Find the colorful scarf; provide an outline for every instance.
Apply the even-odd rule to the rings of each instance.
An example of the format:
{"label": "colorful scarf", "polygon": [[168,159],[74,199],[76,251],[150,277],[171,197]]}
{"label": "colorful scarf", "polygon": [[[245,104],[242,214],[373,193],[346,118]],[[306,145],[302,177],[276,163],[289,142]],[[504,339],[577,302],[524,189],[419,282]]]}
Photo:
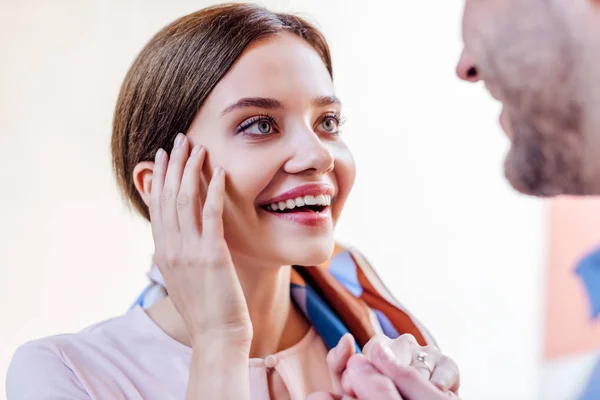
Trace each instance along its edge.
{"label": "colorful scarf", "polygon": [[[328,262],[318,267],[294,266],[291,275],[291,296],[296,305],[300,308],[324,342],[328,349],[335,347],[343,335],[350,332],[356,340],[358,352],[376,333],[382,333],[391,338],[395,338],[402,334],[411,333],[420,345],[435,344],[431,336],[394,298],[383,284],[370,265],[357,251],[336,245],[334,253]],[[148,275],[151,281],[139,296],[131,308],[138,306],[146,308],[167,295],[162,277],[157,267],[153,266]]]}

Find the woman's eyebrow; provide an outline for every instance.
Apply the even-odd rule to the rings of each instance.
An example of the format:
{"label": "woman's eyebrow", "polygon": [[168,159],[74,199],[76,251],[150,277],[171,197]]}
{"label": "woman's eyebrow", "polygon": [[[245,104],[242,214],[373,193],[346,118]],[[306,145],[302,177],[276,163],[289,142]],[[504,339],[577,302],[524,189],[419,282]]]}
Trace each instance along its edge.
{"label": "woman's eyebrow", "polygon": [[224,115],[235,110],[245,108],[277,109],[284,108],[281,102],[273,98],[253,97],[249,97],[247,98],[242,98],[237,101],[224,109],[221,113],[221,115]]}
{"label": "woman's eyebrow", "polygon": [[342,106],[341,105],[341,101],[337,97],[333,95],[328,95],[330,96],[320,96],[313,100],[313,105],[317,107],[323,107],[328,106],[334,104]]}
{"label": "woman's eyebrow", "polygon": [[[220,115],[224,115],[235,110],[246,108],[278,109],[284,108],[282,104],[279,100],[273,98],[255,97],[249,97],[243,98],[225,108]],[[327,96],[319,96],[313,100],[313,105],[316,107],[325,107],[334,104],[341,105],[341,101],[336,96],[331,95]]]}

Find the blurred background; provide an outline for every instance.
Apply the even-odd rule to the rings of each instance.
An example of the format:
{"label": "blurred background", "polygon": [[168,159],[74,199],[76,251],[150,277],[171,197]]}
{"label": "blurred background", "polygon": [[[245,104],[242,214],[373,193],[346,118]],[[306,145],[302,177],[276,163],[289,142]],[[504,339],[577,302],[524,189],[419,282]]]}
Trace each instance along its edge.
{"label": "blurred background", "polygon": [[[499,107],[481,87],[460,83],[453,72],[461,49],[460,23],[463,1],[416,2],[321,0],[260,1],[272,9],[296,12],[317,23],[328,38],[333,54],[336,89],[346,108],[345,138],[357,159],[358,179],[338,229],[339,240],[361,248],[399,300],[430,328],[444,352],[455,359],[461,368],[463,399],[576,399],[585,388],[600,345],[599,328],[591,321],[587,295],[574,270],[576,261],[600,242],[600,230],[583,229],[600,210],[597,200],[544,202],[516,195],[502,177],[502,163],[508,144],[497,122]],[[131,62],[149,38],[173,19],[218,2],[179,0],[29,1],[0,0],[0,269],[0,393],[4,393],[4,377],[13,352],[20,344],[35,338],[80,330],[90,324],[125,312],[145,284],[153,246],[148,223],[130,211],[121,198],[112,175],[109,148],[112,114],[119,87]]]}

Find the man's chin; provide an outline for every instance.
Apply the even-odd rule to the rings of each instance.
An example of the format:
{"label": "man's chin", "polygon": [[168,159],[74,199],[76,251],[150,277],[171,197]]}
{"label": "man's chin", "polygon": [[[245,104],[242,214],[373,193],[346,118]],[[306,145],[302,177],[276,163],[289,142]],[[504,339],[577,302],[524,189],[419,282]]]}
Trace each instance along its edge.
{"label": "man's chin", "polygon": [[514,179],[508,176],[507,175],[507,179],[513,189],[522,194],[529,196],[537,197],[542,198],[549,198],[559,196],[565,194],[560,189],[548,186],[531,187],[524,184],[523,180]]}
{"label": "man's chin", "polygon": [[523,160],[516,159],[512,153],[509,153],[505,162],[504,171],[505,176],[512,188],[518,192],[525,195],[545,198],[558,196],[566,193],[567,189],[551,179],[546,178],[547,174],[544,174],[540,165],[536,166]]}
{"label": "man's chin", "polygon": [[563,195],[568,196],[595,196],[600,195],[600,185],[593,186],[591,185],[584,185],[579,182],[572,180],[560,175],[547,172],[545,174],[539,173],[542,178],[536,179],[532,179],[531,167],[519,168],[515,165],[510,165],[510,159],[507,159],[505,166],[505,176],[513,189],[522,194],[542,198],[550,198]]}

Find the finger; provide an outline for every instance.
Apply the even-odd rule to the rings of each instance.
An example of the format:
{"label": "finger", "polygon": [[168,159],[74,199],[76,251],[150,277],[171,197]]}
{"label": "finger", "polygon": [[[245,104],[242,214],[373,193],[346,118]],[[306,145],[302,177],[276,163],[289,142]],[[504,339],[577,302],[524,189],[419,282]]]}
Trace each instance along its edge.
{"label": "finger", "polygon": [[404,400],[458,400],[458,397],[452,392],[443,392],[433,385],[414,368],[409,366],[400,365],[396,362],[394,354],[390,349],[378,345],[373,347],[373,366],[383,374],[391,379]]}
{"label": "finger", "polygon": [[186,163],[181,181],[181,184],[177,198],[177,206],[178,222],[180,231],[184,237],[191,237],[188,235],[199,235],[201,231],[201,214],[200,183],[200,176],[206,153],[204,148],[197,144],[192,150],[191,154]]}
{"label": "finger", "polygon": [[[438,348],[431,345],[423,347],[417,345],[412,348],[411,362],[410,365],[414,368],[418,370],[427,380],[430,380],[433,372],[435,369],[439,360],[442,356]],[[420,355],[424,359],[420,360]]]}
{"label": "finger", "polygon": [[310,395],[307,399],[308,400],[341,400],[343,399],[342,395],[333,394],[333,393],[322,392],[318,392]]}
{"label": "finger", "polygon": [[349,332],[341,338],[336,347],[329,352],[327,356],[327,361],[331,378],[333,382],[334,393],[341,394],[343,393],[341,382],[342,375],[350,358],[355,352],[355,342],[353,337]]}
{"label": "finger", "polygon": [[351,387],[355,397],[359,399],[401,400],[404,399],[399,393],[393,381],[388,377],[381,373],[362,355],[353,355],[349,361],[347,370],[344,373],[343,381],[348,383]]}
{"label": "finger", "polygon": [[223,214],[225,187],[225,173],[221,167],[216,167],[209,185],[205,203],[203,209],[203,216],[202,220],[203,230],[203,235],[207,235],[213,238],[223,238],[224,234],[223,229]]}
{"label": "finger", "polygon": [[450,358],[442,356],[438,361],[431,377],[430,382],[441,390],[446,391],[448,390],[458,394],[458,390],[460,385],[460,373],[457,364]]}
{"label": "finger", "polygon": [[177,232],[179,232],[179,226],[177,212],[177,197],[181,183],[182,176],[185,165],[188,158],[189,146],[187,139],[183,134],[179,133],[176,138],[167,169],[161,202],[162,212],[162,224],[166,236],[171,237]]}
{"label": "finger", "polygon": [[351,396],[335,394],[333,393],[322,392],[318,392],[310,395],[307,399],[308,400],[359,400]]}
{"label": "finger", "polygon": [[372,346],[376,343],[388,348],[394,353],[397,363],[399,364],[408,366],[412,362],[416,349],[420,347],[412,335],[408,334],[404,334],[394,339],[390,339],[385,336],[380,337],[378,340],[372,340],[367,353],[369,360],[371,360],[371,349],[375,346]]}
{"label": "finger", "polygon": [[168,160],[168,156],[162,148],[157,151],[155,156],[155,160],[152,177],[151,196],[149,211],[154,242],[156,247],[160,247],[162,242],[162,237],[161,198],[165,179],[166,167]]}
{"label": "finger", "polygon": [[392,341],[391,348],[395,355],[398,363],[402,365],[409,365],[414,359],[416,355],[416,351],[421,348],[413,335],[409,334],[403,334],[396,339]]}
{"label": "finger", "polygon": [[391,339],[385,335],[381,334],[377,334],[372,337],[365,345],[362,349],[362,354],[366,356],[368,360],[370,357],[371,349],[374,343],[378,342],[382,344],[383,345],[390,347],[392,343],[392,339]]}

